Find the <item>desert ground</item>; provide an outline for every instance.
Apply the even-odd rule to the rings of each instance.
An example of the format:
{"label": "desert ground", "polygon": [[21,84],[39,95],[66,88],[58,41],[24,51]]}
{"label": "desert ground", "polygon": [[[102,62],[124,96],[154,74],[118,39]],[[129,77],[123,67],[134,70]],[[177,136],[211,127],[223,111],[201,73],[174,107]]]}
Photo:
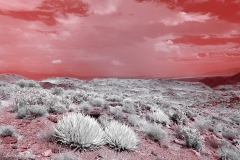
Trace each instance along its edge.
{"label": "desert ground", "polygon": [[[206,79],[201,82],[190,82],[168,79],[128,79],[112,78],[85,80],[67,77],[59,77],[49,78],[39,81],[34,81],[20,75],[8,74],[1,74],[0,79],[0,156],[0,160],[30,159],[45,160],[158,160],[240,160],[240,85],[239,81],[231,84],[225,83],[214,85],[213,82],[218,82],[218,79]],[[212,85],[206,85],[208,81]]]}

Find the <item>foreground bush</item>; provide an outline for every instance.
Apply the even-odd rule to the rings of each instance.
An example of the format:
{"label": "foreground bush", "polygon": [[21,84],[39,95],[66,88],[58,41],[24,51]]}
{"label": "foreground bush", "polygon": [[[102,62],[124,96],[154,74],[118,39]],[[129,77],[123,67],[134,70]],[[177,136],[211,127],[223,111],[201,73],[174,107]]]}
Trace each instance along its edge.
{"label": "foreground bush", "polygon": [[137,148],[138,140],[138,138],[134,131],[129,127],[126,125],[125,125],[113,120],[114,121],[109,122],[106,127],[105,129],[107,142],[110,146],[118,151],[127,150],[133,150]]}
{"label": "foreground bush", "polygon": [[182,130],[183,135],[185,139],[186,145],[187,147],[191,147],[198,151],[198,152],[202,150],[204,146],[204,141],[203,137],[200,136],[200,132],[196,129],[193,129],[188,127],[184,127]]}
{"label": "foreground bush", "polygon": [[71,145],[69,146],[74,147],[77,149],[84,149],[82,150],[88,149],[92,150],[105,144],[105,134],[101,127],[100,126],[97,121],[89,116],[86,116],[80,113],[70,113],[66,115],[60,120],[58,122],[54,129],[55,129],[55,135],[58,141],[64,144]]}

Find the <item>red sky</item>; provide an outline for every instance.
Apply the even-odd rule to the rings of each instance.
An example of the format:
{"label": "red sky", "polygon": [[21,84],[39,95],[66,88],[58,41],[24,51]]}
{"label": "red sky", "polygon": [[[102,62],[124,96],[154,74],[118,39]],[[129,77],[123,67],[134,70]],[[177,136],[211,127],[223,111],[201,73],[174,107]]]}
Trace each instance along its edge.
{"label": "red sky", "polygon": [[240,68],[240,0],[100,0],[5,0],[0,0],[0,73],[10,72],[19,73],[32,77],[36,76],[67,75],[73,75],[79,77],[86,77],[90,76],[101,77],[107,76],[116,77],[135,77],[139,76],[146,77],[163,77],[196,76],[217,70],[226,70],[230,68]]}

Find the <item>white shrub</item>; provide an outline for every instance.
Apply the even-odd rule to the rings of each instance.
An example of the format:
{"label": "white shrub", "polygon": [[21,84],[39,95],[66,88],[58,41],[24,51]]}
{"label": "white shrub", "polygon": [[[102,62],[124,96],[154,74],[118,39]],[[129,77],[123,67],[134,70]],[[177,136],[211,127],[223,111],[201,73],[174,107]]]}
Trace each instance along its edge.
{"label": "white shrub", "polygon": [[55,128],[55,135],[59,141],[63,143],[77,148],[78,149],[94,149],[101,146],[105,144],[105,137],[104,139],[105,134],[101,127],[100,126],[97,121],[89,116],[86,116],[80,113],[70,113],[66,115],[60,120],[59,120]]}
{"label": "white shrub", "polygon": [[170,124],[170,119],[169,118],[162,110],[158,109],[157,110],[152,112],[150,115],[151,118],[154,122],[163,124],[168,125]]}
{"label": "white shrub", "polygon": [[105,129],[107,142],[110,146],[118,151],[127,150],[133,150],[137,148],[138,140],[138,138],[134,131],[129,127],[126,125],[125,125],[113,120],[107,124],[107,126]]}

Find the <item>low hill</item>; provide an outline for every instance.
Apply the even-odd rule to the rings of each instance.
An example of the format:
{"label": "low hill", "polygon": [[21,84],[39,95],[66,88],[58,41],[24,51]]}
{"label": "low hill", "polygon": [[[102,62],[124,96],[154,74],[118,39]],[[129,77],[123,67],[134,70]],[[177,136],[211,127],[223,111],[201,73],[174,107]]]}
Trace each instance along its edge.
{"label": "low hill", "polygon": [[207,85],[212,88],[222,85],[232,85],[237,83],[240,82],[240,71],[239,73],[232,76],[226,77],[207,77],[199,81]]}

